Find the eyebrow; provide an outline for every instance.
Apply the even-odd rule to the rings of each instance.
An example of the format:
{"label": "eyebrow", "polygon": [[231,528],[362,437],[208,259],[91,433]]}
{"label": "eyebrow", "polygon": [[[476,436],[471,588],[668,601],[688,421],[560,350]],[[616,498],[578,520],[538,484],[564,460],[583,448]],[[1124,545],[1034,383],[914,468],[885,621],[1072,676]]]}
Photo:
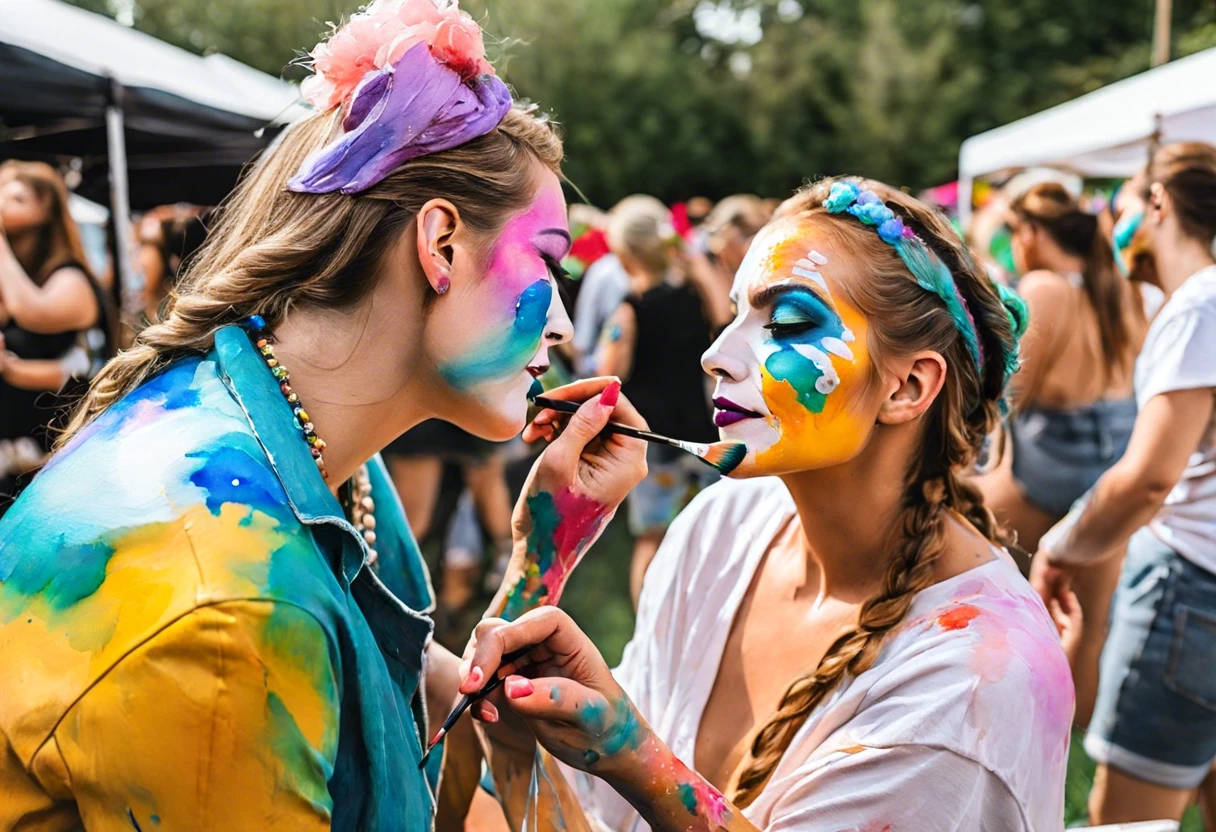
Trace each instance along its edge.
{"label": "eyebrow", "polygon": [[819,289],[811,284],[790,279],[786,279],[772,283],[752,291],[749,298],[751,306],[758,308],[766,307],[774,302],[780,296],[794,292],[806,292],[811,294],[830,309],[835,312],[835,307],[830,297],[825,296]]}

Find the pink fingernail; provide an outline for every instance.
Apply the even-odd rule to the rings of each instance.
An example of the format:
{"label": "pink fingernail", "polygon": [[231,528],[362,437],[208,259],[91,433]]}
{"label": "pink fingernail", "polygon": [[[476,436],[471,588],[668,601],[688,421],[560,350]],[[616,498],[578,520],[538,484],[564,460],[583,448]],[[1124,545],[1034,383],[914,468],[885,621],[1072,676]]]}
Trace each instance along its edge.
{"label": "pink fingernail", "polygon": [[479,688],[484,679],[484,673],[480,667],[474,667],[469,674],[466,680],[466,684]]}
{"label": "pink fingernail", "polygon": [[608,407],[615,407],[618,401],[621,388],[620,381],[613,381],[610,385],[603,390],[600,396],[599,402],[601,406]]}
{"label": "pink fingernail", "polygon": [[511,677],[506,680],[504,685],[507,696],[511,699],[519,699],[531,695],[534,691],[534,687],[530,680],[522,677]]}

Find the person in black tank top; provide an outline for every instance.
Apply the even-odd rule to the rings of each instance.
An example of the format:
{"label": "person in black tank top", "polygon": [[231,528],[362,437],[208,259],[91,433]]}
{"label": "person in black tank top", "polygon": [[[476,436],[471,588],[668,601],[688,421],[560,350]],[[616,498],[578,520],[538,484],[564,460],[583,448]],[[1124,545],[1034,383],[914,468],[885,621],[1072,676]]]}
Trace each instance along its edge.
{"label": "person in black tank top", "polygon": [[[630,293],[605,325],[594,362],[598,374],[619,376],[623,382],[622,391],[656,432],[688,441],[713,442],[717,439],[700,358],[711,342],[711,325],[699,294],[683,277],[677,265],[680,242],[671,227],[669,210],[656,200],[634,199],[627,210],[612,213],[608,228],[608,243],[630,276]],[[698,460],[668,446],[650,445],[647,456],[649,476],[629,494],[629,522],[635,541],[631,570],[631,590],[636,604],[644,574],[671,521],[701,489],[717,478],[715,473]]]}
{"label": "person in black tank top", "polygon": [[41,163],[8,162],[0,167],[0,334],[3,338],[0,357],[0,509],[0,515],[17,492],[21,479],[37,466],[54,441],[54,424],[69,402],[71,382],[89,378],[112,349],[106,296],[89,272],[77,229],[68,212],[67,190],[55,170]]}

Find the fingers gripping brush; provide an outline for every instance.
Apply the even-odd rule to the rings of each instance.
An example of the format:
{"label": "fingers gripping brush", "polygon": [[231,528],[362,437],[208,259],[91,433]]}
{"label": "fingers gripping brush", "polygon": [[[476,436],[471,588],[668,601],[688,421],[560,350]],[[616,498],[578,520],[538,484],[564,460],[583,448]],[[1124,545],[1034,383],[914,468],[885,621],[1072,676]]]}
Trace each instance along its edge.
{"label": "fingers gripping brush", "polygon": [[[731,473],[745,458],[747,451],[745,443],[734,441],[722,441],[706,444],[689,442],[675,439],[648,431],[609,421],[602,433],[614,434],[636,438],[649,442],[676,447],[695,456],[724,475]],[[548,398],[540,394],[539,384],[534,384],[529,394],[530,400],[540,407],[572,415],[579,409],[580,403]]]}
{"label": "fingers gripping brush", "polygon": [[534,645],[529,645],[504,655],[500,662],[499,668],[485,685],[475,693],[464,695],[450,713],[428,744],[418,766],[420,770],[424,767],[433,749],[447,734],[463,714],[471,707],[501,686],[507,675],[500,671],[527,655]]}

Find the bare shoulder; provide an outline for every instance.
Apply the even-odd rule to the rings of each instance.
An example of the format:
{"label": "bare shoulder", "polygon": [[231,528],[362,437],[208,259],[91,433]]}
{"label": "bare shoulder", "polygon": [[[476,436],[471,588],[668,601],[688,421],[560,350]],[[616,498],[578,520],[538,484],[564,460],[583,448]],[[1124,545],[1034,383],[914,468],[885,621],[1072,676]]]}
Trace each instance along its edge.
{"label": "bare shoulder", "polygon": [[1033,305],[1038,301],[1054,302],[1071,294],[1073,290],[1072,285],[1062,276],[1052,271],[1046,270],[1036,270],[1027,273],[1017,283],[1016,291],[1029,303]]}

